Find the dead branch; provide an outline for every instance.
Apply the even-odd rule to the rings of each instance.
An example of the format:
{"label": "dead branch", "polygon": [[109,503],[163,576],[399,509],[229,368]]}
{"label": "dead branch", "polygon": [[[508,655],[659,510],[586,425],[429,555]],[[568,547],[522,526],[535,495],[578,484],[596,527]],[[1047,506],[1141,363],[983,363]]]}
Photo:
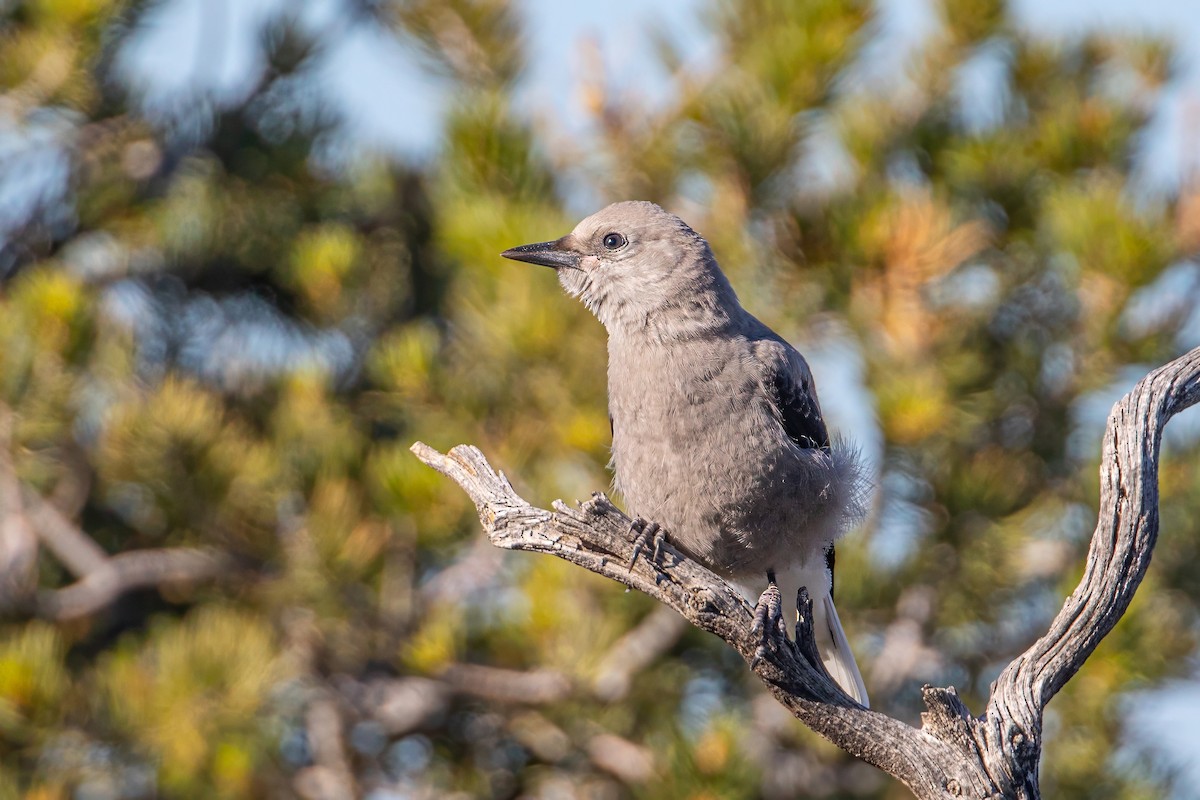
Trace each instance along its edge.
{"label": "dead branch", "polygon": [[653,775],[655,770],[653,754],[645,748],[633,742],[610,733],[601,733],[593,736],[586,744],[586,751],[591,762],[598,768],[612,775],[627,785],[645,784]]}
{"label": "dead branch", "polygon": [[439,678],[454,692],[502,703],[540,704],[557,702],[567,699],[572,691],[572,685],[567,677],[558,672],[546,669],[527,671],[506,669],[476,664],[456,663],[448,666],[439,673]]}
{"label": "dead branch", "polygon": [[[809,614],[803,613],[794,643],[776,634],[768,655],[751,668],[772,693],[796,717],[847,752],[891,774],[921,798],[1037,798],[1042,718],[1046,703],[1071,678],[1127,608],[1149,564],[1158,529],[1158,460],[1163,426],[1172,416],[1200,401],[1200,347],[1150,374],[1116,405],[1108,420],[1102,455],[1100,511],[1084,577],[1046,634],[1002,671],[983,717],[972,717],[953,688],[923,688],[926,710],[920,729],[853,703],[825,674],[815,654]],[[557,500],[553,511],[530,506],[474,446],[457,446],[444,455],[419,442],[412,449],[419,459],[455,480],[475,502],[484,531],[497,548],[548,553],[642,591],[675,610],[694,625],[721,638],[751,665],[758,640],[750,632],[752,610],[739,593],[715,574],[668,547],[660,566],[644,558],[628,570],[633,549],[628,518],[600,493],[575,510]]]}
{"label": "dead branch", "polygon": [[38,547],[37,538],[30,525],[23,500],[18,476],[12,455],[15,421],[14,416],[5,405],[0,404],[0,612],[22,609],[29,605],[36,587]]}
{"label": "dead branch", "polygon": [[341,708],[334,697],[321,695],[317,697],[309,706],[306,712],[306,730],[313,755],[313,765],[299,771],[292,782],[297,794],[307,800],[333,800],[357,796],[355,782],[345,744],[345,722]]}
{"label": "dead branch", "polygon": [[[109,556],[99,544],[70,518],[56,501],[68,508],[81,509],[89,482],[85,468],[75,464],[74,474],[67,475],[49,500],[21,482],[13,460],[14,432],[17,415],[5,405],[0,403],[0,609],[30,610],[50,620],[66,621],[97,612],[127,592],[139,589],[186,585],[213,580],[228,570],[231,560],[219,551],[196,548],[173,548],[138,550]],[[61,589],[36,592],[38,545],[43,545],[78,581]]]}
{"label": "dead branch", "polygon": [[35,492],[26,488],[22,493],[30,520],[41,542],[75,578],[82,578],[104,568],[109,556],[95,540],[70,520],[53,504],[44,500]]}
{"label": "dead branch", "polygon": [[126,592],[147,588],[160,588],[172,585],[190,585],[215,579],[229,570],[229,560],[225,555],[213,550],[185,548],[166,548],[130,551],[109,557],[104,564],[76,582],[61,589],[41,591],[38,602],[38,614],[57,621],[71,620],[97,612]]}
{"label": "dead branch", "polygon": [[593,694],[598,698],[607,702],[613,702],[624,698],[630,689],[636,676],[675,645],[686,628],[686,620],[665,606],[660,606],[613,644],[597,667],[592,683]]}

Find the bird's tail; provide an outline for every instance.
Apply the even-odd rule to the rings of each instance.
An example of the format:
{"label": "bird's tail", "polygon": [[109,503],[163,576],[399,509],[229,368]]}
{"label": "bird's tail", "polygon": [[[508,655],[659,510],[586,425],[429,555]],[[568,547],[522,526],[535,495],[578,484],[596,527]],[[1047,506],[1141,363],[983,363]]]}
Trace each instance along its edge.
{"label": "bird's tail", "polygon": [[869,707],[869,700],[864,682],[853,655],[830,594],[825,594],[823,598],[814,601],[813,609],[814,623],[814,630],[818,651],[826,670],[845,692],[864,707]]}
{"label": "bird's tail", "polygon": [[[869,700],[865,685],[839,618],[832,596],[832,575],[822,555],[808,563],[777,573],[777,585],[782,595],[783,617],[791,631],[798,617],[797,597],[800,587],[806,587],[812,602],[814,638],[823,664],[830,677],[852,698],[865,707],[869,707]],[[755,586],[736,580],[734,584],[752,604],[756,602],[765,585]]]}
{"label": "bird's tail", "polygon": [[796,599],[800,586],[806,587],[812,600],[814,636],[820,657],[827,672],[848,695],[864,706],[869,707],[869,700],[865,685],[833,602],[830,573],[824,562],[824,557],[812,560],[819,563],[805,564],[778,574],[778,585],[783,597],[785,619],[792,625],[797,618]]}

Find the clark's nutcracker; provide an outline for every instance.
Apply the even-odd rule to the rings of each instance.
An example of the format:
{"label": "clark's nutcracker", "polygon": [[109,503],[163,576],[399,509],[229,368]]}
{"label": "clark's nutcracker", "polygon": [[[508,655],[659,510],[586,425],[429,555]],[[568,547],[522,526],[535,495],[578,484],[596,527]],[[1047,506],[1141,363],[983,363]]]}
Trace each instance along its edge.
{"label": "clark's nutcracker", "polygon": [[755,625],[769,629],[781,615],[779,591],[791,607],[800,586],[806,586],[813,600],[815,637],[826,670],[850,696],[866,706],[867,694],[832,600],[835,539],[862,517],[865,491],[856,452],[829,439],[808,365],[795,349],[743,308],[705,240],[677,217],[650,202],[620,202],[597,212],[559,240],[516,247],[502,253],[506,258],[553,267],[564,290],[583,301],[608,332],[608,386],[614,484],[629,505],[642,545],[654,536],[656,555],[664,528],[678,549],[744,587],[768,576],[768,588],[759,601]]}

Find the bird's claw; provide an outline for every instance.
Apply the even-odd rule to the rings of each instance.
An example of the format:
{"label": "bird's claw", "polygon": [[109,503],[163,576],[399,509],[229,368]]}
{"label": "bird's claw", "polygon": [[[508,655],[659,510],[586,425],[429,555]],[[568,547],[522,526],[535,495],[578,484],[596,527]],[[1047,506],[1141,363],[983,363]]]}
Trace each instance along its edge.
{"label": "bird's claw", "polygon": [[652,547],[651,561],[655,566],[659,566],[663,547],[665,543],[665,531],[656,523],[647,521],[639,517],[632,521],[629,532],[636,535],[633,542],[634,547],[632,556],[628,566],[629,572],[632,570],[642,552],[648,545]]}
{"label": "bird's claw", "polygon": [[774,573],[768,571],[768,587],[761,595],[755,607],[754,617],[750,631],[751,635],[760,638],[751,662],[751,669],[755,668],[767,655],[769,647],[773,640],[786,640],[786,629],[782,612],[782,595],[777,585]]}

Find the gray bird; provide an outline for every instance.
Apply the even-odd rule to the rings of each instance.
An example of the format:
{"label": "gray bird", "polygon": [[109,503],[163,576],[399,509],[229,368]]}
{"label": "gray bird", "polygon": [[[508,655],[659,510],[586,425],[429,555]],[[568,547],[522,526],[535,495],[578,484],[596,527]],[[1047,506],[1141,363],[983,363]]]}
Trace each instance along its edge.
{"label": "gray bird", "polygon": [[862,518],[866,491],[856,452],[831,440],[822,417],[811,372],[802,355],[743,308],[705,240],[680,219],[650,202],[619,202],[595,213],[559,240],[514,247],[501,254],[507,258],[554,268],[565,291],[583,302],[608,332],[608,392],[614,484],[626,501],[644,542],[664,529],[677,549],[738,584],[753,603],[753,584],[767,575],[769,588],[758,605],[758,625],[771,626],[781,612],[776,583],[791,608],[799,586],[806,586],[812,598],[816,641],[826,670],[850,696],[867,706],[866,691],[833,603],[834,539]]}

